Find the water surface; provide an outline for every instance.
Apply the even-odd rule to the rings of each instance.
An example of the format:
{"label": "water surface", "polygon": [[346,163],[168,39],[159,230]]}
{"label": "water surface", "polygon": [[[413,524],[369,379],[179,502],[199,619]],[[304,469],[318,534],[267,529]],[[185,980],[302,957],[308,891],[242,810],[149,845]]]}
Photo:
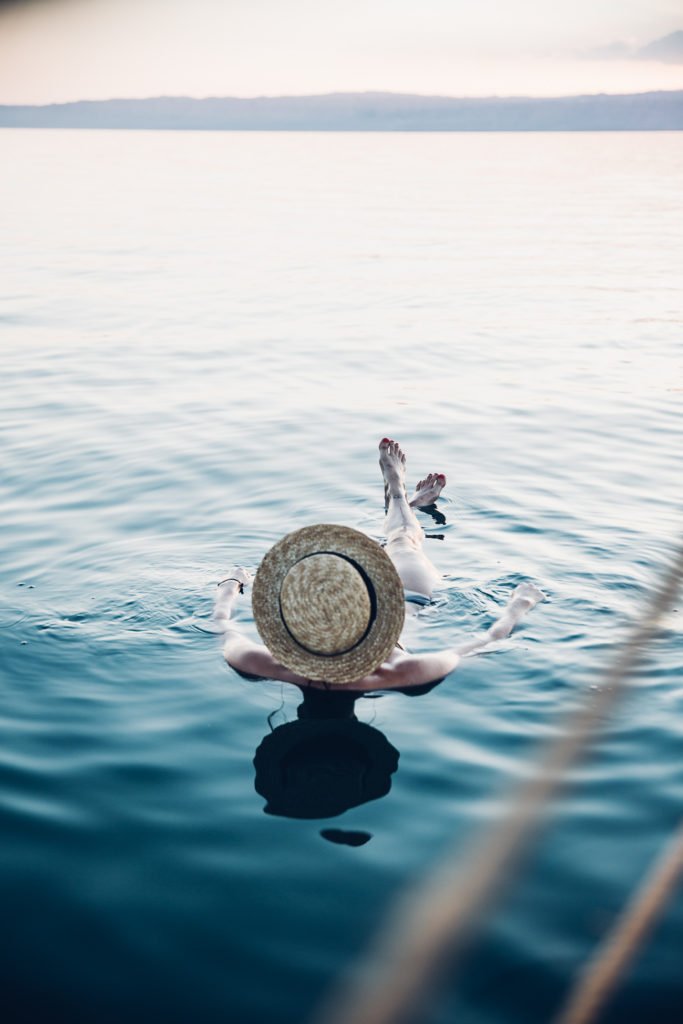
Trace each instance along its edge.
{"label": "water surface", "polygon": [[[667,560],[680,528],[683,137],[679,134],[402,135],[4,131],[2,135],[0,239],[4,268],[0,312],[3,557],[0,563],[1,710],[0,787],[3,992],[13,1020],[298,1023],[363,948],[393,897],[455,844],[499,817],[505,792],[523,777],[530,757],[599,676]],[[375,445],[385,433],[403,441],[412,481],[433,470],[447,473],[443,527],[423,515],[429,552],[445,577],[437,599],[409,628],[411,648],[426,651],[487,627],[516,582],[531,578],[550,596],[494,654],[470,661],[427,696],[359,700],[355,713],[401,753],[389,794],[333,817],[307,820],[269,814],[254,787],[254,753],[271,729],[296,720],[299,692],[283,684],[242,680],[222,663],[219,640],[207,627],[215,584],[235,562],[252,569],[283,532],[317,521],[342,522],[381,537],[383,512]],[[595,755],[579,768],[535,854],[436,1017],[471,1024],[527,1024],[549,1020],[582,959],[593,949],[681,816],[683,796],[683,658],[677,605],[628,699],[606,725]],[[604,1020],[679,1022],[682,899],[679,894]],[[372,837],[356,847],[325,841],[330,828]],[[243,600],[238,622],[254,636],[248,600]]]}

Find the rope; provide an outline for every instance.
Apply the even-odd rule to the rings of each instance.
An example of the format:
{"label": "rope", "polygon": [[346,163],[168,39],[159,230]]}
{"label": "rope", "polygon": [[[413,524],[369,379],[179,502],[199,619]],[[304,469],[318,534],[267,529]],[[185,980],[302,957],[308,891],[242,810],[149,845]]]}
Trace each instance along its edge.
{"label": "rope", "polygon": [[607,714],[622,693],[643,651],[675,599],[683,573],[683,545],[660,586],[655,590],[640,620],[635,623],[597,691],[592,691],[578,711],[571,716],[564,731],[541,756],[529,780],[512,799],[502,821],[485,835],[462,864],[457,848],[423,882],[395,906],[363,964],[334,994],[314,1019],[313,1024],[397,1024],[411,1018],[446,965],[451,969],[495,896],[512,875],[519,860],[542,821],[543,812]]}
{"label": "rope", "polygon": [[642,946],[683,874],[683,822],[675,835],[655,864],[639,890],[617,921],[615,926],[582,972],[564,1007],[555,1020],[555,1024],[587,1024],[594,1019]]}

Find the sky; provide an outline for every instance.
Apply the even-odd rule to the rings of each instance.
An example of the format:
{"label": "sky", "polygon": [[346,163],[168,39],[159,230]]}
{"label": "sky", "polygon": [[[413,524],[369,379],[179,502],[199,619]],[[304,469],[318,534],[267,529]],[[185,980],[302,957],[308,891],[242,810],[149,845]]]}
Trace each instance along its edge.
{"label": "sky", "polygon": [[456,96],[524,95],[541,96],[604,92],[640,92],[656,89],[683,89],[683,53],[677,62],[638,59],[636,49],[683,27],[683,0],[435,0],[0,0],[0,103],[44,103],[83,99],[169,95],[214,96],[290,95],[373,90]]}

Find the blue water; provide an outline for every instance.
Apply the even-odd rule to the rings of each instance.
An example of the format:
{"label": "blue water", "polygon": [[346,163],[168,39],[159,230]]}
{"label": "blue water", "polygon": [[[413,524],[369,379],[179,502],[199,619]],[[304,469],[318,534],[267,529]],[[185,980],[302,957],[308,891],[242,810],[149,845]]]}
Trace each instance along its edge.
{"label": "blue water", "polygon": [[[424,874],[443,852],[499,818],[507,791],[525,776],[528,759],[594,685],[661,572],[680,531],[683,138],[680,134],[330,135],[4,131],[0,137],[2,306],[0,642],[2,679],[0,783],[3,1020],[284,1024],[306,1020],[333,982],[359,958],[397,893]],[[389,794],[333,817],[306,820],[268,814],[254,786],[254,752],[270,731],[296,719],[301,693],[285,684],[245,680],[226,667],[208,621],[215,584],[236,562],[254,570],[268,547],[288,530],[320,520],[347,523],[380,538],[383,514],[375,445],[384,433],[402,440],[411,481],[435,470],[447,473],[442,526],[423,514],[429,553],[445,577],[436,602],[409,624],[408,642],[413,651],[445,646],[486,627],[516,582],[531,578],[549,596],[494,654],[471,660],[428,695],[361,699],[355,713],[401,753]],[[624,702],[573,779],[537,846],[432,1018],[471,1024],[533,1024],[546,1021],[679,820],[683,803],[683,653],[677,604]],[[610,1022],[681,1021],[683,898],[679,893],[603,1019]],[[337,828],[371,837],[356,847],[327,842],[320,831]],[[255,636],[247,597],[236,613],[242,629]]]}

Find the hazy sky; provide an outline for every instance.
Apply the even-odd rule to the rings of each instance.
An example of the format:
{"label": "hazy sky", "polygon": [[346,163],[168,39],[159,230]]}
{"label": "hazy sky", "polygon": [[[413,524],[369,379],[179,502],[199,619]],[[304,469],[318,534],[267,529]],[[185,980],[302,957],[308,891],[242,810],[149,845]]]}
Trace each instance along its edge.
{"label": "hazy sky", "polygon": [[[295,94],[353,90],[384,90],[453,95],[551,95],[582,92],[612,92],[683,88],[683,64],[639,60],[629,54],[639,47],[683,27],[683,0],[420,0],[28,0],[0,1],[0,103],[34,103],[115,96]],[[621,44],[622,56],[605,56],[612,44]]]}

